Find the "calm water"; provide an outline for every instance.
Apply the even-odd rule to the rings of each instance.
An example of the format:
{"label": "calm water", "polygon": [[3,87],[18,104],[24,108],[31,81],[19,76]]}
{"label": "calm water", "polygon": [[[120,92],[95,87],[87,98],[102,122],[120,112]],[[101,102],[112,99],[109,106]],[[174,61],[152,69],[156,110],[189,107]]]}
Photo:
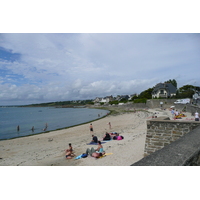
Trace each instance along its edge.
{"label": "calm water", "polygon": [[[63,108],[41,107],[37,108],[33,107],[28,108],[22,107],[5,107],[0,109],[0,140],[14,138],[44,132],[45,125],[48,124],[47,131],[54,130],[71,126],[91,121],[99,118],[99,116],[102,117],[106,115],[109,111],[105,110],[94,109],[82,108]],[[20,129],[21,130],[17,131],[17,127],[19,125]],[[30,129],[34,126],[34,132]]]}

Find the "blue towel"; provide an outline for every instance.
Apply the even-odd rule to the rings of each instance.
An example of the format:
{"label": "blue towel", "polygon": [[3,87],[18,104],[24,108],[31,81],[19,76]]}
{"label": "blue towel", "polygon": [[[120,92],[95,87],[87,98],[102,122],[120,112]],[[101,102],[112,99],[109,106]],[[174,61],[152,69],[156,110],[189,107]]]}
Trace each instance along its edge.
{"label": "blue towel", "polygon": [[82,158],[82,154],[78,156],[74,159],[78,159]]}
{"label": "blue towel", "polygon": [[[87,145],[98,145],[98,143],[90,142],[91,143],[87,143]],[[105,142],[101,142],[101,144],[107,143]]]}

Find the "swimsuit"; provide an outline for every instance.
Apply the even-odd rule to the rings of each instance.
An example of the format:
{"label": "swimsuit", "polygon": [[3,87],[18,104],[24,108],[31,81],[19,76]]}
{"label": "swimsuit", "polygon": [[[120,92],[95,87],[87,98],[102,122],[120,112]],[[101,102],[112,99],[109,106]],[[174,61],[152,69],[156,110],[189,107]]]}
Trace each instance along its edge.
{"label": "swimsuit", "polygon": [[100,148],[99,151],[95,151],[98,153],[100,153],[104,152],[103,148]]}

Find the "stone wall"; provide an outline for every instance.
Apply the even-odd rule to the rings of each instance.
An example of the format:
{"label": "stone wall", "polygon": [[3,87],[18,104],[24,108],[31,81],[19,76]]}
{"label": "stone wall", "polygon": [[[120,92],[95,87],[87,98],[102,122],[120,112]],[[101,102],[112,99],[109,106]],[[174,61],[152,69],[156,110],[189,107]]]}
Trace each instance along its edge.
{"label": "stone wall", "polygon": [[194,129],[170,144],[159,150],[158,150],[151,154],[143,158],[137,162],[131,165],[134,166],[200,166],[200,126],[198,126],[198,127]]}
{"label": "stone wall", "polygon": [[197,106],[191,105],[193,104],[190,104],[186,105],[186,109],[188,113],[189,111],[194,117],[194,113],[197,111],[199,114],[200,112],[200,108]]}
{"label": "stone wall", "polygon": [[174,104],[174,102],[178,99],[149,99],[148,101],[147,99],[146,107],[154,109],[155,108],[161,108],[160,102],[163,102],[163,104],[162,108],[165,109],[172,107],[170,106],[175,106],[175,109],[181,110],[185,109],[186,112],[190,112],[192,113],[196,112],[197,109],[200,114],[200,108],[197,106],[192,105],[194,104]]}
{"label": "stone wall", "polygon": [[129,104],[120,105],[120,107],[130,108],[131,110],[131,108],[140,109],[148,109],[147,105],[145,104],[147,103],[127,103]]}
{"label": "stone wall", "polygon": [[156,118],[147,121],[147,132],[145,145],[145,149],[144,156],[146,156],[170,144],[178,139],[195,128],[200,125],[200,122],[192,121],[173,121],[168,118],[164,117],[158,117],[160,118]]}
{"label": "stone wall", "polygon": [[156,108],[161,108],[160,102],[163,102],[162,108],[168,108],[173,105],[175,104],[173,103],[177,100],[175,99],[151,99],[147,100],[147,104],[146,102],[148,108],[153,108],[151,109]]}

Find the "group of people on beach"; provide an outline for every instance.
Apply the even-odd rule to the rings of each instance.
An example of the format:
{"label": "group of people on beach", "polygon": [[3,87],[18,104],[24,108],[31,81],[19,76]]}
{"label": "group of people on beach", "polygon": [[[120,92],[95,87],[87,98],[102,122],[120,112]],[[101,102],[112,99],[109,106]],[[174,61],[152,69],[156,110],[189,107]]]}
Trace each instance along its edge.
{"label": "group of people on beach", "polygon": [[[178,116],[182,114],[181,110],[180,113],[178,110],[174,110],[174,108],[171,108],[172,119],[173,118],[174,119]],[[194,113],[195,121],[199,121],[200,117],[200,115],[197,111]]]}
{"label": "group of people on beach", "polygon": [[[105,153],[105,152],[101,143],[101,141],[96,142],[98,143],[98,146],[95,150],[92,146],[91,150],[90,148],[87,148],[85,153],[82,153],[86,155],[87,158],[88,154],[93,157],[96,158],[98,158],[104,155]],[[74,151],[72,147],[72,145],[73,144],[69,143],[69,149],[66,150],[66,159],[70,159],[75,156]],[[80,157],[81,159],[81,155],[82,155],[81,153]]]}
{"label": "group of people on beach", "polygon": [[176,116],[180,115],[179,114],[178,110],[171,109],[171,113],[173,118]]}
{"label": "group of people on beach", "polygon": [[[98,145],[96,149],[94,147],[90,148],[87,148],[85,153],[82,154],[76,157],[76,159],[78,159],[82,157],[87,157],[89,155],[95,158],[99,158],[105,154],[105,151],[102,145],[102,142],[100,141],[108,141],[113,139],[114,140],[120,140],[124,139],[124,137],[119,135],[119,134],[115,132],[109,133],[107,131],[101,140],[98,140],[97,136],[93,134],[93,127],[91,123],[89,127],[90,129],[90,133],[92,133],[92,139],[90,143],[87,144],[91,144]],[[69,143],[69,149],[66,150],[66,159],[70,159],[75,156],[74,151],[72,147],[71,143]],[[111,123],[110,122],[108,123],[110,130],[111,128]]]}

